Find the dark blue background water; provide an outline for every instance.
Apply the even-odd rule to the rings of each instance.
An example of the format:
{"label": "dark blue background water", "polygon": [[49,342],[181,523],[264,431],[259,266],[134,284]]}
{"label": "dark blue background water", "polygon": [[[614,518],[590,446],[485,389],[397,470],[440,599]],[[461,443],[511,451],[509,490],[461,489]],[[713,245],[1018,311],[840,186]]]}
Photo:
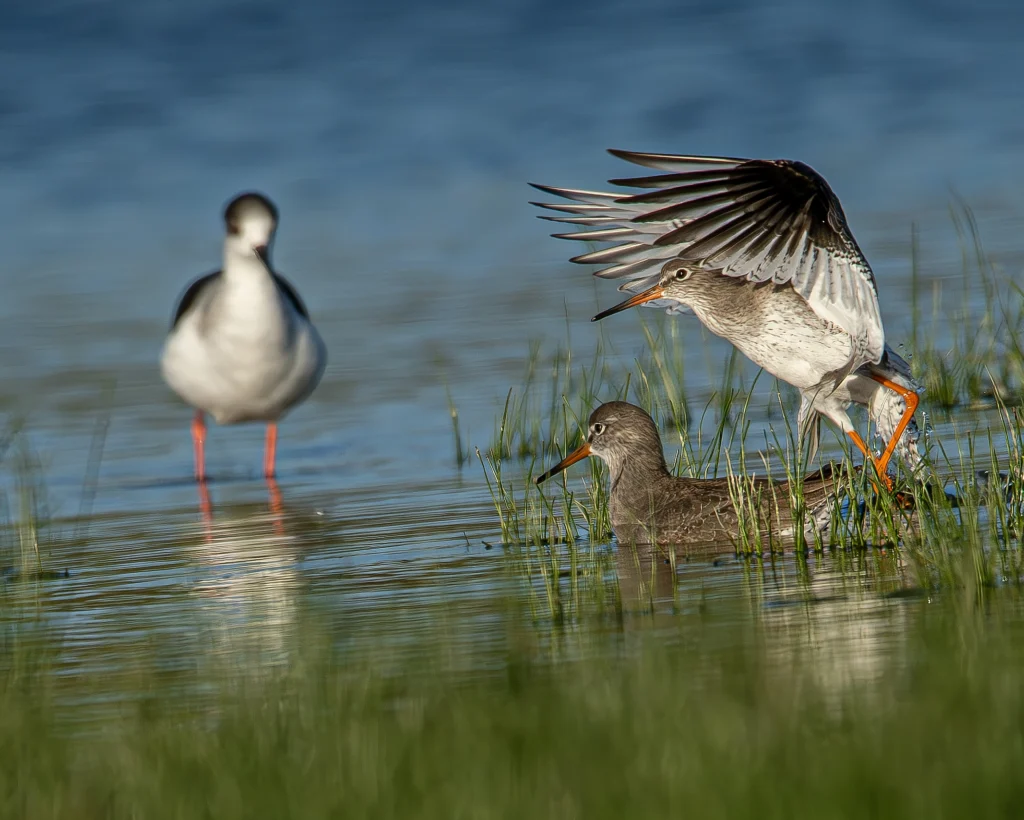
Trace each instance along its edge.
{"label": "dark blue background water", "polygon": [[[1,399],[8,414],[23,413],[60,493],[76,498],[95,417],[113,406],[99,505],[114,508],[169,501],[166,497],[125,500],[124,486],[189,475],[188,413],[159,381],[155,363],[173,301],[189,277],[219,265],[221,204],[242,188],[264,189],[283,209],[276,258],[308,300],[332,354],[320,391],[282,428],[282,477],[326,491],[409,473],[450,474],[450,431],[443,384],[450,384],[472,444],[486,444],[506,390],[519,379],[529,338],[562,339],[568,314],[575,348],[586,359],[594,342],[588,316],[617,295],[565,261],[573,247],[551,239],[529,206],[528,180],[595,188],[626,170],[604,148],[803,158],[829,178],[879,276],[890,339],[905,333],[910,223],[921,222],[927,275],[939,278],[959,273],[959,254],[945,211],[953,188],[978,209],[989,246],[1015,273],[1024,175],[1024,108],[1021,93],[1023,12],[1018,4],[739,2],[251,3],[57,2],[9,7],[0,30],[0,217],[4,240],[0,337]],[[228,475],[255,475],[261,431],[244,428],[213,433],[213,463]],[[634,317],[606,328],[629,357],[642,345]],[[697,346],[701,329],[690,319],[685,331]]]}

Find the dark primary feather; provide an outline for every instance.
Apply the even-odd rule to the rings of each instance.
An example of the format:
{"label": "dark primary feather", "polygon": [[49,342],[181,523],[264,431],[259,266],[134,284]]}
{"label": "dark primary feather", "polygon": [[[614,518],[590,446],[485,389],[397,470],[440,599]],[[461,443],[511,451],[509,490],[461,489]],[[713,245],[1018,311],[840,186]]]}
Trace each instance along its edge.
{"label": "dark primary feather", "polygon": [[628,151],[621,149],[608,149],[608,153],[616,157],[635,164],[660,170],[671,171],[684,167],[691,167],[695,165],[702,165],[712,167],[716,165],[741,163],[747,160],[742,158],[667,154]]}
{"label": "dark primary feather", "polygon": [[[178,301],[172,318],[171,329],[175,328],[183,316],[190,308],[205,288],[209,285],[214,283],[221,274],[221,269],[198,277],[188,285]],[[309,319],[309,313],[294,287],[282,276],[276,272],[272,272],[276,284],[298,313],[303,317]]]}
{"label": "dark primary feather", "polygon": [[[636,263],[645,253],[650,264],[675,256],[710,266],[719,265],[727,275],[745,275],[753,280],[782,282],[806,278],[814,249],[861,263],[856,267],[874,288],[874,277],[850,231],[841,204],[824,178],[805,163],[791,160],[768,160],[638,153],[613,149],[609,152],[623,160],[669,173],[611,180],[617,186],[652,189],[644,193],[617,195],[596,191],[567,189],[531,183],[538,190],[570,200],[574,204],[534,203],[542,207],[574,216],[545,218],[564,223],[589,226],[597,230],[555,234],[559,238],[622,243],[598,252],[576,256],[573,261],[583,263]],[[644,266],[631,265],[597,272],[606,278],[624,278]]]}
{"label": "dark primary feather", "polygon": [[617,194],[533,184],[536,189],[563,199],[562,203],[536,203],[560,215],[544,218],[585,229],[555,234],[558,238],[605,243],[609,246],[571,257],[574,263],[600,265],[594,276],[624,280],[619,289],[634,292],[651,285],[667,261],[674,259],[755,284],[790,285],[819,318],[846,331],[853,342],[850,367],[879,360],[885,342],[874,274],[850,231],[841,204],[825,179],[805,163],[791,160],[771,160],[642,153],[612,150],[613,156],[666,173],[615,179],[612,183],[645,191]]}
{"label": "dark primary feather", "polygon": [[[724,167],[717,171],[717,179],[709,179],[712,173],[701,171],[672,174],[673,180],[682,183],[653,193],[624,198],[630,202],[667,202],[674,203],[643,215],[638,221],[667,221],[691,218],[685,224],[659,238],[658,244],[695,243],[685,250],[685,257],[691,259],[740,252],[752,236],[767,232],[775,236],[807,236],[814,245],[829,250],[851,252],[853,243],[840,202],[824,179],[805,163],[786,160],[751,160],[732,167]],[[773,255],[785,253],[788,242],[781,242]],[[618,183],[629,187],[634,181],[625,179]],[[640,178],[645,185],[650,178]]]}

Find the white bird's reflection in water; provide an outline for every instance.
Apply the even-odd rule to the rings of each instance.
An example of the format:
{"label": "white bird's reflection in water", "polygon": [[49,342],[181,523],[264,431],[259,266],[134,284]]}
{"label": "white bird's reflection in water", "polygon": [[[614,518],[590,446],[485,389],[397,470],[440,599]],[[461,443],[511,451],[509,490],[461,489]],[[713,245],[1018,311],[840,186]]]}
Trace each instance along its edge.
{"label": "white bird's reflection in water", "polygon": [[267,505],[218,508],[212,505],[207,487],[200,485],[203,536],[194,548],[197,578],[192,591],[199,603],[201,630],[208,639],[209,662],[216,672],[252,677],[267,675],[288,663],[297,644],[298,604],[305,582],[299,568],[303,542],[298,534],[298,522],[289,518],[276,482],[269,480]]}
{"label": "white bird's reflection in water", "polygon": [[910,597],[890,594],[906,591],[909,587],[897,554],[891,552],[886,555],[868,553],[858,557],[808,559],[806,577],[781,583],[762,574],[764,582],[761,592],[766,653],[784,670],[799,668],[824,692],[836,695],[853,688],[871,692],[906,656],[903,646],[908,635],[913,604]]}
{"label": "white bird's reflection in water", "polygon": [[805,563],[792,553],[750,560],[737,556],[729,544],[672,555],[664,548],[616,546],[616,560],[620,597],[625,611],[646,613],[667,625],[677,613],[705,608],[711,615],[735,605],[737,585],[745,585],[750,614],[756,616],[757,644],[769,665],[782,677],[805,673],[821,691],[838,695],[851,687],[864,688],[880,683],[905,654],[901,651],[912,617],[913,600],[905,595],[910,583],[895,552],[811,557]]}

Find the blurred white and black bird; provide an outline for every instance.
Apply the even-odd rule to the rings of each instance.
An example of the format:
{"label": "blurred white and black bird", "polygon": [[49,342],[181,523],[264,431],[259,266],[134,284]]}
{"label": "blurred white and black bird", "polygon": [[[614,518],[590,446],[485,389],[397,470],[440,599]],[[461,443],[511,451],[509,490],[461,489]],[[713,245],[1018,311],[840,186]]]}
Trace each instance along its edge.
{"label": "blurred white and black bird", "polygon": [[221,425],[260,421],[267,424],[263,474],[269,478],[275,476],[277,421],[311,394],[322,377],[326,363],[326,348],[295,288],[271,267],[270,251],[278,221],[278,210],[264,195],[248,192],[233,199],[224,210],[226,229],[222,269],[195,279],[180,296],[162,353],[161,370],[166,383],[196,411],[192,426],[196,478],[205,481],[205,414]]}

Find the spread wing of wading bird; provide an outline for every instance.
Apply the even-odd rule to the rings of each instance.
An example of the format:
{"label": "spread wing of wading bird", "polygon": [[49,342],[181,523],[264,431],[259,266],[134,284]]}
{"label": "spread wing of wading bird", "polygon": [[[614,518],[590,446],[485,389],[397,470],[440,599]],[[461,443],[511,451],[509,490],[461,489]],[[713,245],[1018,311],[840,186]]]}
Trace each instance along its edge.
{"label": "spread wing of wading bird", "polygon": [[[636,305],[649,305],[675,312],[692,311],[710,331],[728,340],[762,369],[797,388],[801,397],[798,430],[801,442],[808,441],[812,457],[817,447],[820,417],[825,416],[847,434],[891,488],[886,471],[895,450],[913,472],[922,461],[915,446],[920,435],[913,421],[920,387],[912,378],[909,365],[885,343],[874,274],[848,227],[840,202],[823,177],[802,162],[641,153],[612,150],[613,156],[666,173],[614,180],[610,184],[647,191],[625,195],[533,185],[568,202],[532,204],[565,214],[544,219],[588,228],[554,237],[615,243],[610,247],[573,257],[572,262],[604,265],[596,277],[626,280],[619,288],[635,295],[595,317],[594,321]],[[887,445],[876,460],[846,413],[851,403],[865,405]]]}
{"label": "spread wing of wading bird", "polygon": [[[609,511],[613,530],[620,543],[647,544],[708,544],[736,538],[743,526],[769,536],[791,537],[795,523],[788,483],[765,478],[733,480],[728,478],[702,479],[679,477],[670,474],[664,458],[662,443],[655,423],[644,410],[627,402],[615,401],[602,404],[590,415],[584,444],[534,481],[539,484],[589,455],[597,456],[608,465],[611,484]],[[833,471],[830,466],[803,479],[802,490],[806,513],[804,527],[808,534],[825,529],[831,519],[831,507],[843,490],[842,471]]]}
{"label": "spread wing of wading bird", "polygon": [[271,479],[275,474],[277,423],[287,411],[307,398],[319,383],[326,364],[326,349],[293,285],[271,269],[270,250],[278,220],[278,210],[265,196],[246,192],[230,202],[225,211],[226,232],[222,270],[199,277],[188,286],[177,304],[161,358],[162,375],[170,387],[196,411],[192,427],[196,479],[205,481],[205,414],[212,415],[218,424],[267,422],[263,475]]}

